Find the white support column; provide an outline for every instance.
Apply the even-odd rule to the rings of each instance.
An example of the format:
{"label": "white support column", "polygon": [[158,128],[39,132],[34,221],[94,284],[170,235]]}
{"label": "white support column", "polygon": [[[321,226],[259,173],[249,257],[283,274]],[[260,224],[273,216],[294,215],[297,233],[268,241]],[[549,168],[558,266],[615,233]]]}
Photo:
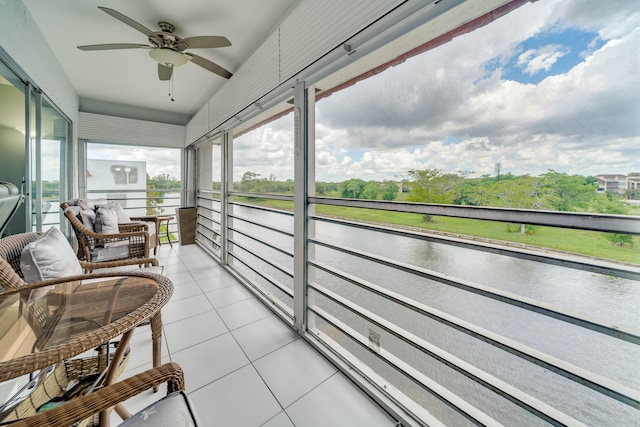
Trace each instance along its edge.
{"label": "white support column", "polygon": [[230,221],[228,217],[231,207],[229,203],[229,191],[233,191],[233,139],[231,134],[224,130],[221,135],[221,223],[221,244],[220,255],[222,265],[228,265],[228,244]]}
{"label": "white support column", "polygon": [[308,250],[309,224],[308,217],[309,213],[308,196],[315,192],[314,153],[315,136],[314,131],[314,93],[313,88],[306,88],[303,81],[294,88],[294,217],[294,326],[299,333],[305,332],[307,327],[307,294],[308,272],[307,260],[309,255]]}

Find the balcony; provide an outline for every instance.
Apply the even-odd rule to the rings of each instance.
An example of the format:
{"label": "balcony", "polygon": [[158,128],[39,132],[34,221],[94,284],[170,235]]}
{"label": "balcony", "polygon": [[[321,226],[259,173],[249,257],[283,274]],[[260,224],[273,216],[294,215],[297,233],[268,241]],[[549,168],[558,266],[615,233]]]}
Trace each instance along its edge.
{"label": "balcony", "polygon": [[[289,327],[197,245],[182,246],[162,244],[157,257],[176,287],[171,302],[163,309],[164,335],[163,360],[178,362],[184,369],[187,389],[203,425],[240,426],[396,426],[395,421]],[[123,376],[132,375],[150,367],[151,342],[149,333],[144,327],[138,329],[133,339],[131,359]],[[129,402],[128,409],[139,410],[159,397],[149,391]],[[111,424],[116,426],[119,418],[114,413]]]}

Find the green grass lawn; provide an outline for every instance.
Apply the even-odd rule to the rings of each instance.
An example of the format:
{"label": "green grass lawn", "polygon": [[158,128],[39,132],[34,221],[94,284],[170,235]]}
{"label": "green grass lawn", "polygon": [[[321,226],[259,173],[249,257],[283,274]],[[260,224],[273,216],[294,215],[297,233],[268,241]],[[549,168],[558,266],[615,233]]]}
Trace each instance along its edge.
{"label": "green grass lawn", "polygon": [[[633,236],[633,246],[616,247],[609,239],[609,233],[540,226],[527,226],[527,234],[521,234],[519,225],[498,222],[437,216],[433,218],[433,222],[424,221],[422,214],[383,211],[336,206],[318,205],[316,209],[317,214],[371,222],[395,225],[425,230],[431,230],[519,243],[548,248],[556,250],[635,264],[640,264],[640,236]],[[245,202],[289,211],[293,210],[293,203],[289,201],[245,199]]]}

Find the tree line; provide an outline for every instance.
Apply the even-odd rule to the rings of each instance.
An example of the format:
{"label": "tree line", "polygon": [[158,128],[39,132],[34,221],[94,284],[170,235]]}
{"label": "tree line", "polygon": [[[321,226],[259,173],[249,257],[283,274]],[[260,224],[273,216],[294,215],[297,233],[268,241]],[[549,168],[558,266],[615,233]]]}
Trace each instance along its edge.
{"label": "tree line", "polygon": [[[375,200],[395,200],[399,197],[408,201],[426,203],[515,208],[542,210],[569,211],[615,214],[628,214],[628,207],[621,195],[608,193],[604,194],[597,194],[597,180],[594,176],[571,175],[551,170],[538,176],[503,173],[493,176],[486,175],[478,178],[469,178],[463,173],[447,173],[438,169],[409,170],[404,178],[396,182],[391,180],[377,181],[354,178],[339,182],[316,182],[316,194],[320,196]],[[234,190],[239,192],[293,194],[294,180],[279,181],[272,175],[265,179],[255,172],[246,172],[240,181],[234,183]]]}

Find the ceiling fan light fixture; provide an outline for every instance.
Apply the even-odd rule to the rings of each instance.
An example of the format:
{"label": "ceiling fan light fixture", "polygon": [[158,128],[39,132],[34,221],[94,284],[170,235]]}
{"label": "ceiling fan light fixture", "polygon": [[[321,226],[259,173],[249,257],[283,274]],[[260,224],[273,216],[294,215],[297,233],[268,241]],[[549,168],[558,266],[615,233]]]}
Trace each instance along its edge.
{"label": "ceiling fan light fixture", "polygon": [[171,49],[163,48],[154,48],[149,51],[149,55],[156,61],[160,64],[171,67],[177,67],[183,65],[187,62],[187,58],[185,54],[175,51]]}

